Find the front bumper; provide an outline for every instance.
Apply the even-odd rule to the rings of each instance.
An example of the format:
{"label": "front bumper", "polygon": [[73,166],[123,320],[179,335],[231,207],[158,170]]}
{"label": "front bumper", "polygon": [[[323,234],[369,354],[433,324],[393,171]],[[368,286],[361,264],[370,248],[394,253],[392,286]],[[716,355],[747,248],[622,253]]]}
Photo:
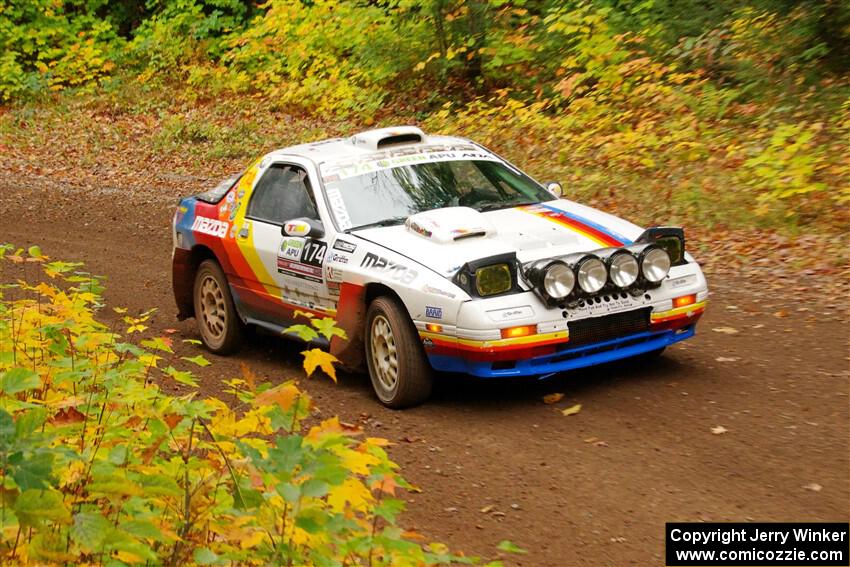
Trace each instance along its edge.
{"label": "front bumper", "polygon": [[[438,371],[459,372],[481,377],[535,376],[560,372],[626,358],[657,350],[694,336],[696,324],[706,308],[708,296],[707,284],[697,264],[691,263],[674,267],[662,285],[636,295],[619,292],[604,293],[581,305],[564,308],[548,308],[531,292],[462,303],[454,325],[414,321],[431,365]],[[516,326],[532,328],[517,338],[508,338],[504,331]]]}
{"label": "front bumper", "polygon": [[477,361],[457,356],[433,354],[428,356],[433,368],[439,371],[465,373],[475,376],[485,378],[536,376],[561,372],[602,364],[635,356],[657,350],[694,336],[696,324],[693,322],[687,326],[674,329],[644,332],[590,344],[570,348],[569,343],[564,343],[555,352],[518,360]]}

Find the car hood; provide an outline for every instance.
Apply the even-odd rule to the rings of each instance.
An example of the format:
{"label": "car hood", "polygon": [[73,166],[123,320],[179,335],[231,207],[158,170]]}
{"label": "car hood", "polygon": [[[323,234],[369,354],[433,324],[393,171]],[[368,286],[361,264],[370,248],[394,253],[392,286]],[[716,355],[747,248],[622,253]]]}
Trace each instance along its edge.
{"label": "car hood", "polygon": [[562,199],[534,205],[515,207],[483,213],[467,207],[450,207],[423,212],[409,217],[404,225],[373,228],[353,231],[357,236],[385,247],[405,256],[449,278],[467,262],[503,253],[515,252],[520,262],[630,244],[644,231],[638,226],[603,212],[566,200]]}

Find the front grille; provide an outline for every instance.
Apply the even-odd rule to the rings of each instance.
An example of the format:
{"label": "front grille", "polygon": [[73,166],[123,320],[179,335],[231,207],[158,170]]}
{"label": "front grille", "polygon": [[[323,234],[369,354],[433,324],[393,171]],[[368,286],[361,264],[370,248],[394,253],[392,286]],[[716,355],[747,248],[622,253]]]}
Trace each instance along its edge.
{"label": "front grille", "polygon": [[569,342],[564,345],[568,348],[579,345],[613,339],[649,330],[651,307],[642,309],[568,322]]}

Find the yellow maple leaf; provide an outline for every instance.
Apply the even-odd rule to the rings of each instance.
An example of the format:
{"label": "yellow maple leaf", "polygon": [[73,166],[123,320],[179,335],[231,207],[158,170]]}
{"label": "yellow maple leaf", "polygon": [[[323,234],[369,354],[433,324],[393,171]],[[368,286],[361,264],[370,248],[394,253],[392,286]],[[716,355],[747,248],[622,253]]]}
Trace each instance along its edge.
{"label": "yellow maple leaf", "polygon": [[368,507],[370,503],[374,501],[374,497],[363,483],[355,478],[349,477],[340,485],[331,488],[327,498],[328,503],[333,511],[338,512],[344,511],[347,505],[356,510],[362,510]]}
{"label": "yellow maple leaf", "polygon": [[294,404],[300,393],[300,392],[293,382],[287,382],[266,391],[260,394],[255,398],[254,403],[257,406],[262,406],[276,404],[284,411],[289,410]]}
{"label": "yellow maple leaf", "polygon": [[246,549],[255,547],[261,543],[265,537],[263,531],[252,531],[247,535],[239,539],[239,543],[242,549]]}
{"label": "yellow maple leaf", "polygon": [[339,361],[336,357],[317,348],[301,352],[304,357],[303,367],[308,377],[311,376],[317,367],[321,368],[326,374],[332,378],[334,382],[337,382],[335,370],[333,363]]}
{"label": "yellow maple leaf", "polygon": [[569,416],[577,414],[581,411],[582,405],[580,404],[576,404],[560,411],[565,416]]}

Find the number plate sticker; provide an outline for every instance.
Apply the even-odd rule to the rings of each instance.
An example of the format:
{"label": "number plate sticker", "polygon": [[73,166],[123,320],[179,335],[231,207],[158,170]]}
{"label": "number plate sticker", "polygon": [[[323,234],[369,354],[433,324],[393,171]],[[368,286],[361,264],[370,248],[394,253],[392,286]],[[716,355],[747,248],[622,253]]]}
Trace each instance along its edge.
{"label": "number plate sticker", "polygon": [[613,313],[635,309],[643,305],[640,301],[629,295],[625,298],[619,297],[613,298],[609,296],[609,302],[602,299],[600,303],[596,303],[595,299],[589,301],[584,299],[581,306],[567,307],[568,319],[572,320],[589,317],[600,316]]}
{"label": "number plate sticker", "polygon": [[317,283],[323,283],[322,263],[327,247],[326,243],[302,238],[288,238],[283,240],[277,258],[278,273]]}

